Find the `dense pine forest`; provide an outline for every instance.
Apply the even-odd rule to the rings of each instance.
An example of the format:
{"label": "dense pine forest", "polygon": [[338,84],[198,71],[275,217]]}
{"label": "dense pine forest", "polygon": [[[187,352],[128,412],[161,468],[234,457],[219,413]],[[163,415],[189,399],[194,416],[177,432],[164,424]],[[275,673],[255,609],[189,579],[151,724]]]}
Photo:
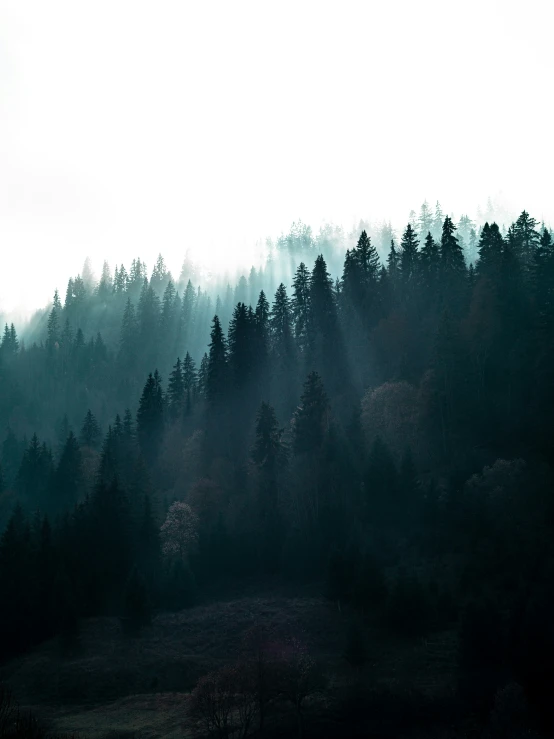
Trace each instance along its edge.
{"label": "dense pine forest", "polygon": [[[54,639],[66,650],[75,649],[87,619],[116,617],[126,638],[139,639],[160,614],[191,609],[247,588],[274,586],[322,595],[345,624],[341,682],[297,633],[275,654],[257,642],[255,680],[243,657],[201,676],[191,694],[189,723],[203,736],[278,736],[285,714],[270,713],[277,695],[291,704],[298,736],[547,736],[554,728],[551,698],[554,682],[554,247],[553,233],[524,210],[514,223],[458,221],[425,203],[400,234],[363,222],[352,234],[330,225],[315,234],[302,222],[267,247],[265,263],[237,279],[207,278],[188,257],[178,278],[171,276],[161,255],[150,273],[140,258],[112,272],[107,262],[98,281],[88,265],[25,328],[6,324],[0,346],[0,427],[2,431],[0,486],[0,658],[7,664]],[[454,640],[455,679],[452,688],[429,697],[415,685],[381,686],[372,671],[375,632],[401,646],[449,633]],[[270,634],[273,624],[261,620],[257,629]],[[324,729],[310,713],[328,716]]]}

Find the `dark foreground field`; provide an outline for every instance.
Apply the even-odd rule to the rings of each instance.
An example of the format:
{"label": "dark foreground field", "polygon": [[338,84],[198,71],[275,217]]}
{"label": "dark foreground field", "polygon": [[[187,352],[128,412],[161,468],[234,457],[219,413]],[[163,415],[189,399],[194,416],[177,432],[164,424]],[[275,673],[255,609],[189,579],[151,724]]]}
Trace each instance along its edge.
{"label": "dark foreground field", "polygon": [[[21,704],[32,709],[52,730],[97,739],[104,737],[132,737],[141,738],[193,736],[196,728],[186,714],[190,692],[201,676],[238,658],[244,648],[244,637],[256,622],[271,630],[274,640],[293,636],[302,642],[321,667],[327,687],[305,703],[305,736],[367,736],[367,730],[374,736],[446,736],[445,727],[454,705],[456,638],[450,631],[425,639],[401,641],[367,622],[367,663],[361,668],[353,667],[345,658],[346,635],[352,614],[320,596],[298,597],[283,595],[258,597],[244,596],[171,614],[161,613],[136,637],[125,635],[117,618],[91,619],[83,623],[77,642],[69,647],[54,639],[35,651],[4,666],[1,673]],[[296,731],[294,716],[285,704],[276,704],[269,710],[265,734],[277,736]]]}

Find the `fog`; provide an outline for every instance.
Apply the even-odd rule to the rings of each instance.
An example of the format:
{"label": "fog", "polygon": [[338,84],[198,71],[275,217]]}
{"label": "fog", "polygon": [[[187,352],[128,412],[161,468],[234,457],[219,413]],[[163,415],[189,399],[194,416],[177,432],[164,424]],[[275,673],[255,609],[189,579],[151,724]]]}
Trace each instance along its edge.
{"label": "fog", "polygon": [[280,3],[272,9],[258,3],[201,3],[161,1],[155,4],[118,0],[78,3],[67,0],[4,0],[0,5],[0,242],[2,246],[0,310],[14,314],[46,305],[56,284],[63,295],[67,278],[79,272],[87,254],[98,273],[105,258],[114,266],[140,255],[151,268],[159,251],[177,275],[187,249],[213,271],[256,263],[266,237],[277,237],[299,218],[317,228],[325,220],[343,224],[347,231],[361,218],[391,220],[399,230],[406,224],[410,210],[439,199],[445,212],[476,214],[491,194],[509,210],[514,202],[540,219],[553,220],[553,206],[544,176],[554,166],[547,104],[554,63],[543,36],[554,13],[547,2],[527,2],[523,18],[516,2],[468,2],[445,18],[442,2],[340,3],[307,2]]}

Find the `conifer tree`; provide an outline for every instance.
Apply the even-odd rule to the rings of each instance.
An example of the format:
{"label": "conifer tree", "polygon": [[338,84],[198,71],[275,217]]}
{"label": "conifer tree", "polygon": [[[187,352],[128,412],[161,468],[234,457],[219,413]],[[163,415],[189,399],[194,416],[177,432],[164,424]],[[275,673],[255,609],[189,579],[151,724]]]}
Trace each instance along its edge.
{"label": "conifer tree", "polygon": [[97,295],[99,299],[105,301],[112,294],[113,290],[113,281],[110,268],[108,262],[104,260],[101,277],[98,286],[97,291]]}
{"label": "conifer tree", "polygon": [[433,224],[432,233],[433,237],[436,241],[440,241],[443,227],[444,220],[444,216],[439,201],[436,202]]}
{"label": "conifer tree", "polygon": [[441,239],[440,250],[440,260],[441,278],[443,282],[443,288],[446,293],[450,292],[454,295],[454,300],[458,299],[466,277],[466,269],[463,252],[457,238],[454,234],[456,228],[448,215],[444,221]]}
{"label": "conifer tree", "polygon": [[142,455],[148,462],[153,463],[157,457],[158,451],[162,440],[163,424],[163,397],[161,385],[161,379],[156,369],[154,374],[150,373],[143,390],[137,413],[137,437]]}
{"label": "conifer tree", "polygon": [[365,230],[363,230],[358,241],[356,246],[353,250],[355,258],[360,267],[365,285],[373,283],[377,280],[380,267],[380,262],[378,253],[370,238]]}
{"label": "conifer tree", "polygon": [[477,273],[480,277],[484,276],[490,278],[493,282],[497,282],[500,277],[504,246],[504,240],[496,223],[489,224],[485,223],[482,230],[478,246],[479,256],[479,260],[477,264]]}
{"label": "conifer tree", "polygon": [[293,278],[293,295],[291,303],[295,334],[298,345],[301,350],[305,350],[309,343],[311,308],[310,281],[310,275],[303,261],[301,262]]}
{"label": "conifer tree", "polygon": [[425,243],[421,250],[420,254],[419,267],[421,272],[423,285],[428,296],[432,296],[437,289],[440,271],[440,252],[439,247],[432,235],[429,231],[425,239]]}
{"label": "conifer tree", "polygon": [[[47,325],[47,346],[51,351],[55,348],[59,340],[59,308],[54,304],[50,312]],[[59,303],[59,297],[57,302]],[[56,295],[57,297],[57,290]]]}
{"label": "conifer tree", "polygon": [[167,280],[171,280],[171,276],[167,269],[163,256],[159,254],[152,272],[150,284],[157,293],[161,292]]}
{"label": "conifer tree", "polygon": [[97,447],[100,441],[101,431],[98,423],[95,417],[88,408],[81,430],[80,440],[83,445],[93,447]]}
{"label": "conifer tree", "polygon": [[434,218],[430,207],[426,200],[425,200],[420,208],[420,212],[418,222],[418,231],[419,239],[423,240],[428,233],[433,229]]}
{"label": "conifer tree", "polygon": [[183,378],[183,384],[185,392],[190,393],[194,395],[196,391],[198,382],[198,375],[195,363],[187,350],[187,352],[182,366]]}
{"label": "conifer tree", "polygon": [[533,218],[524,210],[512,226],[512,238],[511,247],[514,254],[525,271],[530,270],[533,264],[535,250],[538,246],[540,241],[540,235],[537,229],[537,221]]}
{"label": "conifer tree", "polygon": [[227,366],[227,344],[225,338],[218,316],[214,316],[212,325],[206,376],[205,381],[205,394],[210,404],[217,404],[221,402],[225,396],[227,390],[226,385],[228,377]]}
{"label": "conifer tree", "polygon": [[173,419],[181,417],[183,413],[185,400],[185,390],[182,367],[180,358],[178,358],[169,377],[168,388],[168,401],[170,413]]}
{"label": "conifer tree", "polygon": [[549,340],[554,333],[554,242],[549,231],[544,227],[539,244],[535,250],[532,274],[533,280],[533,288],[537,313],[537,321],[543,340]]}
{"label": "conifer tree", "polygon": [[138,326],[134,307],[130,297],[128,297],[123,315],[120,336],[120,357],[130,364],[134,362],[138,345]]}
{"label": "conifer tree", "polygon": [[209,361],[208,354],[205,352],[202,358],[198,375],[198,390],[199,394],[205,397],[207,396],[208,380],[208,375]]}
{"label": "conifer tree", "polygon": [[236,307],[229,325],[228,338],[228,353],[230,370],[235,387],[245,387],[252,378],[255,358],[254,354],[255,346],[255,326],[244,303],[239,303]]}
{"label": "conifer tree", "polygon": [[292,335],[292,310],[291,303],[287,295],[285,286],[281,283],[276,291],[270,317],[270,322],[272,342],[272,348],[275,355],[280,358],[288,357],[292,355],[293,348]]}
{"label": "conifer tree", "polygon": [[54,494],[52,504],[54,510],[66,512],[72,509],[77,501],[82,490],[83,480],[82,462],[80,449],[74,434],[70,431],[63,449],[58,466],[55,472],[54,483]]}
{"label": "conifer tree", "polygon": [[390,244],[390,249],[387,258],[387,268],[389,277],[393,285],[397,283],[398,276],[400,269],[400,254],[397,252],[394,241],[392,238]]}
{"label": "conifer tree", "polygon": [[403,288],[404,292],[412,288],[418,272],[418,261],[419,257],[418,248],[419,243],[415,232],[409,223],[402,237],[401,244],[400,264]]}
{"label": "conifer tree", "polygon": [[309,374],[304,386],[299,406],[294,414],[293,423],[293,446],[296,454],[316,452],[321,446],[329,425],[329,404],[322,380],[317,372],[313,371]]}
{"label": "conifer tree", "polygon": [[175,318],[174,313],[177,294],[173,283],[171,279],[169,279],[164,291],[161,310],[161,327],[163,335],[167,337],[171,330]]}
{"label": "conifer tree", "polygon": [[251,451],[251,455],[252,459],[257,466],[266,470],[270,473],[274,473],[277,465],[285,459],[285,447],[282,441],[283,428],[280,430],[274,408],[265,402],[262,402],[257,414],[255,432],[255,441]]}

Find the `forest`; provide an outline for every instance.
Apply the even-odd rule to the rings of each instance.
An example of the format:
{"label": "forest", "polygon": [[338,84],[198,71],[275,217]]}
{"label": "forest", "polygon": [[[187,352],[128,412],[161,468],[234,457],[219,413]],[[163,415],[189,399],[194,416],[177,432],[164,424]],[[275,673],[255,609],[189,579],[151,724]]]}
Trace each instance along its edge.
{"label": "forest", "polygon": [[[140,258],[94,277],[89,264],[25,326],[5,325],[0,346],[0,678],[8,685],[17,665],[51,644],[59,664],[78,658],[89,624],[117,623],[117,638],[138,645],[166,618],[194,619],[245,593],[254,602],[266,592],[289,595],[299,609],[317,603],[307,625],[298,628],[277,608],[273,619],[261,610],[249,628],[230,619],[231,649],[166,689],[183,694],[183,736],[416,737],[542,737],[554,732],[554,427],[554,235],[524,210],[512,224],[455,219],[424,203],[399,235],[388,225],[361,224],[350,233],[329,225],[316,234],[301,221],[268,246],[265,262],[245,275],[206,278],[188,256],[177,279],[171,275],[161,254],[150,274]],[[2,723],[3,708],[11,699],[6,687],[0,694],[0,737],[41,735],[35,723]],[[384,643],[400,662],[395,674],[381,653]],[[165,693],[159,675],[154,686],[134,693]],[[86,685],[76,702],[89,700]]]}

